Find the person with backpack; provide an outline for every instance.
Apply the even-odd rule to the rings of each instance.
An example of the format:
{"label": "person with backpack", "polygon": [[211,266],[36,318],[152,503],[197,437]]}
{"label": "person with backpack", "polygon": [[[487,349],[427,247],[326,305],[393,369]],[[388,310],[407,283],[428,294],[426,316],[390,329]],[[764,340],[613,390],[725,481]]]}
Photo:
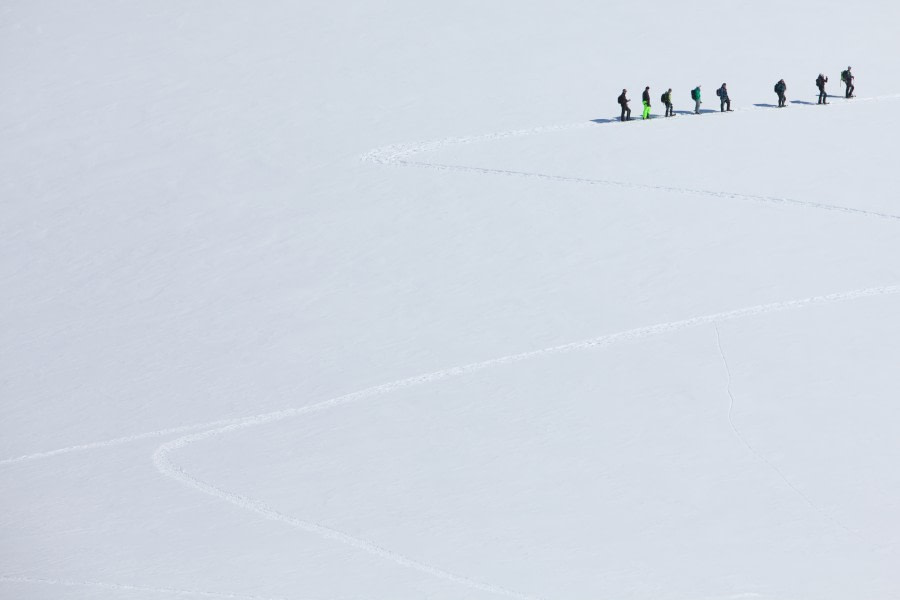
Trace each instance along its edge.
{"label": "person with backpack", "polygon": [[621,115],[620,120],[622,121],[631,120],[631,110],[627,104],[631,101],[626,98],[627,90],[623,89],[622,93],[618,98],[618,102],[621,107]]}
{"label": "person with backpack", "polygon": [[650,118],[650,111],[651,107],[650,98],[650,89],[648,85],[644,91],[642,95],[643,109],[642,119],[646,120]]}
{"label": "person with backpack", "polygon": [[841,73],[841,81],[846,85],[846,89],[845,98],[852,98],[855,87],[853,83],[854,77],[851,73],[851,68],[849,65],[846,70]]}
{"label": "person with backpack", "polygon": [[717,96],[719,96],[720,100],[720,112],[726,112],[726,105],[727,107],[727,111],[731,112],[732,110],[730,106],[730,99],[728,94],[727,87],[726,83],[723,83],[721,87],[716,91]]}
{"label": "person with backpack", "polygon": [[774,90],[778,96],[778,107],[785,107],[786,103],[786,98],[785,94],[786,90],[786,85],[785,80],[781,79],[774,85]]}
{"label": "person with backpack", "polygon": [[691,91],[691,97],[695,102],[695,114],[700,114],[701,96],[701,86],[699,85]]}
{"label": "person with backpack", "polygon": [[663,93],[661,97],[661,102],[665,105],[666,109],[665,116],[667,117],[674,116],[674,112],[673,105],[671,98],[672,91],[669,87],[668,91]]}
{"label": "person with backpack", "polygon": [[828,77],[827,79],[821,72],[816,80],[816,85],[819,91],[818,101],[817,104],[828,104],[827,100],[827,94],[825,90],[825,85],[828,81]]}

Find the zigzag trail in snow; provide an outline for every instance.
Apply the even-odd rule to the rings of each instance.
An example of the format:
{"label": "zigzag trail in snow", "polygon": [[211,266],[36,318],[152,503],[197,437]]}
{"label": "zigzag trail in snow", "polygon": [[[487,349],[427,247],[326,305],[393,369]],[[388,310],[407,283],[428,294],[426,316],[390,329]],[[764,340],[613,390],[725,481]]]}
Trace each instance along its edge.
{"label": "zigzag trail in snow", "polygon": [[0,576],[0,583],[10,583],[39,584],[69,587],[79,587],[112,590],[119,592],[140,593],[152,592],[187,597],[210,598],[229,600],[285,600],[281,598],[275,598],[251,595],[170,588],[163,588],[104,582],[66,580],[13,576]]}
{"label": "zigzag trail in snow", "polygon": [[[825,211],[829,211],[888,220],[900,220],[900,215],[877,212],[836,205],[780,197],[637,183],[613,180],[573,177],[542,173],[459,165],[444,164],[410,159],[417,155],[453,146],[490,142],[505,139],[608,126],[623,126],[617,121],[598,123],[591,121],[493,133],[463,137],[451,137],[433,141],[405,144],[396,144],[375,149],[361,156],[362,160],[379,164],[434,169],[438,170],[507,176],[577,184],[649,190],[690,195],[696,195]],[[851,102],[831,103],[836,107],[848,107],[861,102],[875,102],[900,100],[900,94],[872,97],[856,98]],[[733,112],[758,112],[766,108],[748,107]],[[796,104],[791,107],[797,109],[811,109],[811,106]],[[678,121],[669,119],[662,122],[666,124]]]}
{"label": "zigzag trail in snow", "polygon": [[397,380],[307,406],[262,414],[225,425],[184,436],[161,445],[153,456],[154,465],[160,473],[199,491],[260,515],[347,545],[409,568],[477,590],[522,600],[533,600],[534,597],[496,585],[480,582],[402,555],[371,542],[314,522],[281,513],[262,502],[221,489],[190,474],[173,462],[172,454],[192,444],[240,430],[285,420],[373,398],[399,390],[484,370],[493,367],[558,354],[604,347],[623,342],[633,341],[707,324],[712,324],[814,306],[880,296],[900,294],[900,285],[870,288],[760,305],[638,328],[585,340],[487,360]]}
{"label": "zigzag trail in snow", "polygon": [[[412,156],[450,146],[489,142],[510,138],[522,137],[621,124],[617,122],[606,123],[582,122],[461,137],[451,137],[433,141],[407,144],[396,144],[375,149],[362,156],[363,160],[386,165],[400,165],[434,169],[522,177],[580,184],[612,186],[639,189],[648,189],[683,194],[697,194],[729,199],[740,199],[779,205],[790,205],[900,221],[900,216],[826,204],[782,198],[742,194],[724,191],[704,190],[596,179],[570,177],[530,172],[421,162],[408,160]],[[0,466],[86,450],[97,449],[125,444],[156,437],[161,437],[240,422],[242,419],[228,419],[207,423],[182,426],[137,434],[108,440],[77,445],[0,460]],[[832,103],[834,107],[846,107],[861,102],[900,100],[900,94],[873,97],[857,98],[852,102]],[[743,112],[763,110],[755,107],[738,109],[734,112]]]}

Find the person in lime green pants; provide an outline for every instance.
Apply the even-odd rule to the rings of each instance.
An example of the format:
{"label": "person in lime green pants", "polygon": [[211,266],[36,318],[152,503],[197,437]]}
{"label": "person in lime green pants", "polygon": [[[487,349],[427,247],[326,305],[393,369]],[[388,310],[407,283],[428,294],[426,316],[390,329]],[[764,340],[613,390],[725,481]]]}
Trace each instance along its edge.
{"label": "person in lime green pants", "polygon": [[642,94],[643,108],[644,106],[642,118],[645,120],[650,118],[650,112],[651,108],[650,99],[650,89],[648,85]]}

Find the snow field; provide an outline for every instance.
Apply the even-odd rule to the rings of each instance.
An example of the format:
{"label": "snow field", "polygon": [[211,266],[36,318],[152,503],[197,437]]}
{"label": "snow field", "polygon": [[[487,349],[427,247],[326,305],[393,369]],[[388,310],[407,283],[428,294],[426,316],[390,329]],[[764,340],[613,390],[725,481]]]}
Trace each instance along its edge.
{"label": "snow field", "polygon": [[[0,10],[0,71],[8,87],[0,99],[0,320],[0,598],[597,598],[670,599],[895,597],[898,532],[895,415],[897,252],[895,139],[897,7],[880,2],[858,3],[849,22],[845,2],[650,4],[639,14],[626,5],[479,3],[141,3],[103,0],[90,4],[11,2]],[[687,90],[702,82],[706,109],[718,109],[714,89],[727,80],[736,112],[618,124],[614,98],[627,86],[636,109],[644,84],[656,98],[671,85],[679,111],[689,109]],[[857,75],[859,99],[812,107],[815,73],[829,69],[831,93],[848,60]],[[773,82],[788,81],[789,108],[771,110]]]}

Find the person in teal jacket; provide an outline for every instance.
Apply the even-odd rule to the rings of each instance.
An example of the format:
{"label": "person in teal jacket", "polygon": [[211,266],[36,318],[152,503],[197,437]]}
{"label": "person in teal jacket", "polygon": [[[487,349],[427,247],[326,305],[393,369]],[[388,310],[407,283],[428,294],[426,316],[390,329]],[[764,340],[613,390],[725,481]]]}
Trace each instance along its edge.
{"label": "person in teal jacket", "polygon": [[701,96],[701,86],[698,86],[691,91],[691,96],[695,103],[695,114],[700,114]]}

